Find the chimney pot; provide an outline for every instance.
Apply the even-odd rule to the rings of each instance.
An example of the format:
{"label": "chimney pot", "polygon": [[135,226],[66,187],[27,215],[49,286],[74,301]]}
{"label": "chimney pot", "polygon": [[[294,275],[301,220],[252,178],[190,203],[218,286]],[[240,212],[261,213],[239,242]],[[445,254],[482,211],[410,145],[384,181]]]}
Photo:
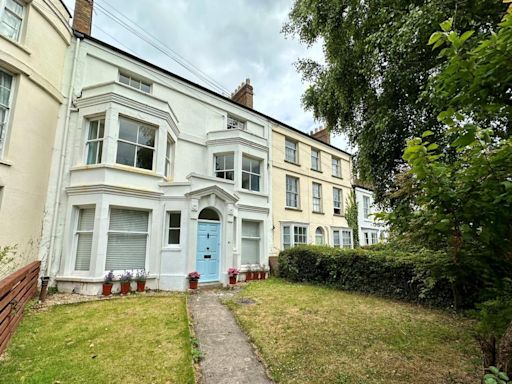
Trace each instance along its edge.
{"label": "chimney pot", "polygon": [[250,79],[248,78],[238,86],[235,91],[231,96],[231,99],[236,102],[250,108],[253,108],[253,88],[250,83]]}

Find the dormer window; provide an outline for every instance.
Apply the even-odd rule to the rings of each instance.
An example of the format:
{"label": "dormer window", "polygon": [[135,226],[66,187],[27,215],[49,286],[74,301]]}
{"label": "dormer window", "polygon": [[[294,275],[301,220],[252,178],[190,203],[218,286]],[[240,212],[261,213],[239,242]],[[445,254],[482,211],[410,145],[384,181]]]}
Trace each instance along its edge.
{"label": "dormer window", "polygon": [[231,116],[228,116],[227,119],[227,129],[245,129],[245,122],[242,121]]}
{"label": "dormer window", "polygon": [[139,79],[135,78],[132,76],[128,74],[120,72],[119,75],[119,82],[146,93],[150,93],[151,91],[151,85],[149,82]]}

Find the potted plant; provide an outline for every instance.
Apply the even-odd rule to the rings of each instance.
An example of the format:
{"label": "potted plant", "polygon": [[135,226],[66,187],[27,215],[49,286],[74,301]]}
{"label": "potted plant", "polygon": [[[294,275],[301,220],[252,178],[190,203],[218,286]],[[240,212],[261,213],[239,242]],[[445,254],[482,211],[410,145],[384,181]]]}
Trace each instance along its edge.
{"label": "potted plant", "polygon": [[200,278],[200,273],[196,271],[195,271],[188,273],[189,287],[191,289],[197,289],[198,285],[198,281]]}
{"label": "potted plant", "polygon": [[145,286],[148,274],[148,273],[145,272],[145,270],[138,270],[136,274],[135,278],[137,285],[137,292],[144,292],[145,290]]}
{"label": "potted plant", "polygon": [[103,284],[102,291],[103,296],[108,296],[112,294],[112,289],[113,283],[115,276],[112,270],[105,275]]}
{"label": "potted plant", "polygon": [[265,280],[266,278],[266,272],[267,270],[265,265],[263,263],[261,266],[260,264],[260,269],[259,276],[260,280]]}
{"label": "potted plant", "polygon": [[229,268],[228,270],[229,282],[231,285],[235,285],[237,281],[237,276],[239,275],[240,271],[236,268]]}
{"label": "potted plant", "polygon": [[252,279],[255,280],[259,280],[260,278],[260,270],[259,266],[255,266],[251,268],[252,272]]}
{"label": "potted plant", "polygon": [[245,274],[245,281],[251,281],[253,277],[252,271],[250,266],[248,266],[246,271]]}
{"label": "potted plant", "polygon": [[130,291],[130,286],[133,275],[130,271],[125,271],[119,278],[121,288],[120,292],[123,296],[124,295],[128,294]]}

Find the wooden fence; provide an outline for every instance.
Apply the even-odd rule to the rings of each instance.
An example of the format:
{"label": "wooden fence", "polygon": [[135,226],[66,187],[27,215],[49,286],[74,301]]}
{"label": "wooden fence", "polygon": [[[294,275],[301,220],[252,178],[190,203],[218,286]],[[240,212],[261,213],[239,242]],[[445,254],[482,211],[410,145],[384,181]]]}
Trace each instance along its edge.
{"label": "wooden fence", "polygon": [[35,261],[15,272],[0,282],[0,354],[4,351],[17,326],[23,317],[24,307],[28,300],[34,297],[37,292],[38,279],[40,268],[40,261]]}

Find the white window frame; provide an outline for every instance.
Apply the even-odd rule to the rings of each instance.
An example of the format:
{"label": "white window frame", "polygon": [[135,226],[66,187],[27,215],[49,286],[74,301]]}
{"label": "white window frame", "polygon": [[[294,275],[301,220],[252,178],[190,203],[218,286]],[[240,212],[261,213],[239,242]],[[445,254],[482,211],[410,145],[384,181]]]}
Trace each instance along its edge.
{"label": "white window frame", "polygon": [[[178,248],[181,246],[182,224],[182,216],[183,218],[182,211],[175,210],[177,211],[167,211],[167,215],[166,242],[166,246],[172,248]],[[179,214],[180,216],[180,226],[178,227],[171,227],[171,215],[173,215],[174,214]],[[171,243],[170,235],[170,231],[178,231],[178,243]]]}
{"label": "white window frame", "polygon": [[370,205],[371,207],[370,197],[368,196],[363,196],[363,218],[367,220],[369,220],[369,217],[371,213],[371,210]]}
{"label": "white window frame", "polygon": [[[336,215],[343,215],[343,191],[341,188],[333,187],[333,214]],[[336,199],[338,198],[339,200]],[[339,212],[336,211],[338,210]]]}
{"label": "white window frame", "polygon": [[[87,120],[87,129],[85,141],[85,154],[84,163],[88,165],[101,164],[104,151],[105,122],[105,116],[91,118]],[[98,146],[96,148],[95,162],[89,163],[88,162],[89,147],[91,143],[98,143]],[[97,136],[95,139],[90,139],[89,137],[91,129],[91,123],[96,122],[98,123]],[[103,127],[103,135],[104,136],[100,137],[100,125],[104,126]],[[99,157],[99,149],[101,145],[101,154]]]}
{"label": "white window frame", "polygon": [[[311,148],[311,169],[320,172],[321,170],[321,151],[315,148]],[[316,157],[315,155],[316,153]]]}
{"label": "white window frame", "polygon": [[[308,231],[308,225],[304,224],[294,223],[286,223],[281,225],[281,241],[282,249],[286,249],[294,247],[297,245],[308,244],[308,238],[309,240]],[[290,243],[285,243],[285,228],[289,228]],[[296,242],[296,236],[305,236],[305,242]],[[305,232],[303,233],[296,233],[296,229]]]}
{"label": "white window frame", "polygon": [[152,87],[152,83],[142,79],[138,77],[135,77],[132,75],[123,71],[119,71],[118,81],[123,84],[140,91],[151,95]]}
{"label": "white window frame", "polygon": [[[334,247],[343,248],[353,248],[353,233],[352,229],[348,228],[338,227],[332,228],[333,245]],[[344,235],[347,235],[345,234],[349,234],[350,238],[350,243],[349,245],[345,244],[345,239]],[[338,235],[338,239],[339,243],[335,243],[336,237],[336,232]]]}
{"label": "white window frame", "polygon": [[[260,192],[262,189],[262,172],[263,164],[262,160],[243,154],[242,158],[241,171],[242,177],[240,181],[240,185],[242,189],[249,191],[256,192]],[[249,188],[243,188],[243,175],[248,173],[249,177]],[[258,189],[252,189],[252,176],[258,176]],[[249,171],[243,169],[243,160],[245,159],[249,160],[251,163]],[[259,173],[253,172],[252,162],[257,162],[259,166]]]}
{"label": "white window frame", "polygon": [[164,173],[166,178],[169,179],[172,177],[173,172],[172,166],[173,146],[174,142],[171,136],[167,135],[166,147],[165,158],[165,164]]}
{"label": "white window frame", "polygon": [[16,31],[16,36],[13,38],[3,34],[1,35],[4,36],[8,39],[18,42],[21,40],[22,35],[26,17],[26,3],[16,0],[11,0],[15,3],[22,7],[22,14],[21,16],[17,14],[11,10],[7,8],[7,0],[0,0],[0,24],[3,24],[3,20],[4,16],[7,12],[16,18],[20,20],[19,30]]}
{"label": "white window frame", "polygon": [[363,230],[363,245],[370,245],[377,244],[379,241],[378,236],[378,232],[377,230],[367,229],[365,230]]}
{"label": "white window frame", "polygon": [[[116,146],[116,164],[127,166],[147,171],[154,171],[157,153],[156,148],[157,148],[158,132],[158,128],[151,125],[143,123],[137,120],[129,118],[130,117],[119,116],[118,123],[118,136]],[[121,142],[132,145],[136,147],[133,161],[133,165],[122,164],[117,162],[117,153],[119,149],[119,142]],[[121,120],[127,120],[133,123],[137,124],[137,142],[132,142],[125,139],[120,139],[121,125]],[[137,166],[137,162],[138,150],[136,150],[140,147],[148,149],[153,151],[152,165],[151,169],[142,168]],[[143,144],[138,144],[139,131],[141,127],[145,127],[154,130],[155,136],[154,148]]]}
{"label": "white window frame", "polygon": [[[235,177],[235,156],[234,152],[227,152],[225,153],[218,153],[214,155],[214,176],[221,179],[234,181]],[[229,156],[233,158],[233,167],[231,168],[227,168],[226,165],[226,157]],[[217,169],[217,158],[219,157],[224,157],[223,162],[222,168]],[[227,172],[232,172],[233,176],[233,178],[228,178],[227,176]],[[218,173],[223,173],[227,177],[218,176]],[[260,166],[260,172],[261,170],[261,164]]]}
{"label": "white window frame", "polygon": [[[287,208],[298,209],[300,208],[300,178],[289,175],[286,175],[286,181],[285,179],[286,187],[285,185],[286,191],[286,197],[285,195],[286,200],[285,205]],[[288,180],[293,180],[295,186],[295,190],[289,190],[288,188],[289,184]],[[288,202],[293,200],[297,201],[296,202],[296,205],[289,205]],[[290,197],[294,197],[294,199],[289,199],[289,196],[290,194]]]}
{"label": "white window frame", "polygon": [[10,119],[12,106],[13,96],[15,86],[16,78],[13,74],[7,71],[0,67],[0,72],[10,77],[11,79],[11,86],[9,90],[9,97],[7,101],[7,105],[0,105],[5,111],[5,117],[3,122],[0,122],[0,160],[4,157],[7,140],[9,132]]}
{"label": "white window frame", "polygon": [[[75,206],[73,211],[74,221],[73,237],[72,252],[73,250],[72,266],[71,266],[74,273],[81,274],[89,274],[93,263],[93,256],[92,258],[94,247],[93,249],[94,242],[95,218],[93,224],[93,228],[90,230],[79,230],[78,228],[80,221],[80,214],[81,210],[88,209],[94,209],[94,215],[96,218],[96,205],[85,205],[83,206]],[[78,247],[78,243],[80,234],[91,234],[92,240],[91,252],[88,270],[77,270],[76,266]]]}
{"label": "white window frame", "polygon": [[[243,244],[243,240],[257,241],[258,243],[258,247],[259,259],[257,263],[258,264],[261,259],[262,251],[262,240],[261,242],[262,236],[261,237],[262,232],[263,222],[262,221],[252,220],[242,219],[241,222],[241,241]],[[250,236],[244,235],[243,226],[244,222],[250,222],[255,223],[259,226],[258,227],[259,236]],[[242,262],[242,258],[240,258],[241,262],[241,265],[253,265],[251,264],[243,264]],[[241,244],[242,248],[244,247]]]}
{"label": "white window frame", "polygon": [[334,156],[332,156],[332,176],[340,178],[342,177],[341,170],[341,159]]}
{"label": "white window frame", "polygon": [[[148,270],[148,253],[151,241],[151,235],[150,237],[151,230],[152,216],[152,212],[151,210],[135,208],[131,207],[115,206],[110,206],[109,209],[107,228],[107,248],[108,246],[109,234],[133,234],[137,235],[146,234],[145,265],[143,269]],[[110,227],[111,213],[112,209],[126,210],[133,211],[142,211],[148,213],[148,228],[146,232],[134,231],[129,231],[111,230]],[[107,272],[106,265],[107,259],[107,255],[105,252],[105,257],[104,264],[105,272]],[[117,273],[126,271],[123,269],[118,269],[113,271]]]}
{"label": "white window frame", "polygon": [[233,129],[245,130],[246,128],[246,122],[243,121],[237,118],[232,116],[233,115],[229,115],[227,116],[227,120],[226,122],[227,126],[226,126],[228,130]]}
{"label": "white window frame", "polygon": [[321,213],[323,212],[322,201],[322,184],[314,182],[312,184],[312,211],[315,213]]}
{"label": "white window frame", "polygon": [[371,231],[370,236],[371,234],[371,244],[373,245],[378,243],[379,242],[378,238],[378,234],[377,231]]}
{"label": "white window frame", "polygon": [[290,163],[299,164],[298,153],[298,142],[294,140],[287,138],[285,138],[285,160]]}

